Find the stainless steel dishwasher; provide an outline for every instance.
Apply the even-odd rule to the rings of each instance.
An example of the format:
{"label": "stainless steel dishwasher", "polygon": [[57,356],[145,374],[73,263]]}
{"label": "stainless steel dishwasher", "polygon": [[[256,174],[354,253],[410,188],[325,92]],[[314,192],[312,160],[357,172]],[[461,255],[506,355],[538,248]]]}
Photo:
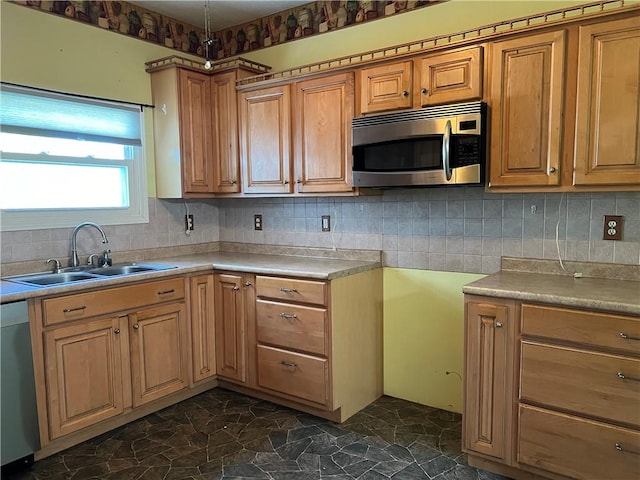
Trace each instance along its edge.
{"label": "stainless steel dishwasher", "polygon": [[39,449],[39,439],[34,377],[27,304],[26,300],[0,305],[0,418],[1,422],[0,435],[0,456],[3,474],[33,464],[33,452]]}

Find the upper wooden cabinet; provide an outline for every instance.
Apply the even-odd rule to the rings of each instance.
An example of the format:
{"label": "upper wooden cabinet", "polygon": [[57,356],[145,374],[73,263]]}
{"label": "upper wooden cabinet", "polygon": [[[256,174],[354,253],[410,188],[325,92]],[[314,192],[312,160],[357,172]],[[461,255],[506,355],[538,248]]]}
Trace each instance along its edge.
{"label": "upper wooden cabinet", "polygon": [[240,93],[238,101],[240,120],[240,153],[243,182],[243,193],[291,193],[293,189],[291,179],[291,136],[290,85],[279,86]]}
{"label": "upper wooden cabinet", "polygon": [[575,185],[627,185],[640,183],[640,70],[639,66],[640,50],[640,19],[636,17],[579,27],[578,77],[576,115],[575,172]]}
{"label": "upper wooden cabinet", "polygon": [[239,175],[237,101],[235,85],[236,80],[252,73],[238,68],[212,76],[175,66],[151,72],[151,79],[154,108],[154,129],[157,195],[161,198],[183,198],[212,197],[216,193],[237,193],[241,188]]}
{"label": "upper wooden cabinet", "polygon": [[476,100],[482,98],[482,81],[483,47],[475,45],[475,47],[432,55],[416,60],[416,79],[414,92],[414,108],[417,101],[423,107],[439,104]]}
{"label": "upper wooden cabinet", "polygon": [[492,51],[490,103],[491,113],[490,186],[535,186],[558,185],[560,181],[560,168],[562,152],[562,126],[564,103],[565,31],[558,31],[526,36],[491,44]]}
{"label": "upper wooden cabinet", "polygon": [[320,77],[291,84],[241,92],[239,96],[240,153],[244,193],[272,194],[352,192],[351,177],[351,124],[353,116],[353,101],[354,87],[353,72]]}
{"label": "upper wooden cabinet", "polygon": [[353,190],[351,178],[352,169],[351,160],[351,128],[354,109],[354,86],[353,73],[344,73],[296,83],[294,97],[294,121],[292,125],[293,131],[296,187],[296,192],[304,193],[327,192],[348,192]]}
{"label": "upper wooden cabinet", "polygon": [[398,63],[387,64],[361,69],[357,72],[358,110],[359,114],[371,113],[401,109],[407,109],[412,107],[412,98],[411,94],[413,65],[412,60]]}
{"label": "upper wooden cabinet", "polygon": [[418,108],[440,104],[476,100],[482,98],[482,80],[483,46],[472,47],[435,54],[401,62],[380,65],[359,70],[356,77],[357,103],[356,111],[357,115],[403,109]]}

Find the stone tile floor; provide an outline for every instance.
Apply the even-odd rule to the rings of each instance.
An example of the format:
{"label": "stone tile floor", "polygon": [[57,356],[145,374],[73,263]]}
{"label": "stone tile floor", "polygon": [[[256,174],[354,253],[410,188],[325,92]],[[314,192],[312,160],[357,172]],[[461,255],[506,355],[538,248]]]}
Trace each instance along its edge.
{"label": "stone tile floor", "polygon": [[38,462],[28,471],[4,477],[19,480],[103,479],[107,480],[168,480],[187,479],[210,480],[245,479],[306,480],[316,479],[411,480],[423,479],[452,480],[496,480],[505,478],[466,466],[465,455],[461,453],[461,415],[385,396],[342,424],[337,424],[267,402],[218,388],[160,411]]}

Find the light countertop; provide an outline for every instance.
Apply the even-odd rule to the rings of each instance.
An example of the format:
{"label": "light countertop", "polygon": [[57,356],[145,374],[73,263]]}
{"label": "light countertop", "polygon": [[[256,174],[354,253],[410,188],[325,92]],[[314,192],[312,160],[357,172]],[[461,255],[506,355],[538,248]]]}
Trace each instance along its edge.
{"label": "light countertop", "polygon": [[91,279],[58,286],[37,287],[20,284],[4,280],[0,281],[0,302],[5,303],[48,295],[70,293],[90,288],[120,285],[140,281],[144,281],[197,272],[218,271],[244,272],[267,275],[279,275],[324,280],[330,280],[381,267],[380,262],[296,256],[222,252],[211,252],[158,259],[139,263],[144,264],[158,264],[176,266],[174,268],[131,275]]}
{"label": "light countertop", "polygon": [[511,271],[502,271],[471,283],[463,287],[463,293],[468,294],[507,298],[598,310],[640,315],[640,281],[599,278],[577,278],[552,274]]}

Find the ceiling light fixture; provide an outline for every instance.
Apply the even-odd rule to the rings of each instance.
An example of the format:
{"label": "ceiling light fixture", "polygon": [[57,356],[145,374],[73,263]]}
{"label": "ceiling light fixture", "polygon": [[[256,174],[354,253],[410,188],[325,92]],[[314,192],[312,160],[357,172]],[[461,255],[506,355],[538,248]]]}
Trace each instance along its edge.
{"label": "ceiling light fixture", "polygon": [[204,68],[209,71],[212,67],[212,63],[210,59],[209,53],[209,49],[214,42],[211,35],[211,28],[210,9],[209,0],[205,0],[204,5],[204,13],[205,21],[204,19],[205,27],[205,38],[202,43],[204,44],[205,50],[205,56],[206,60],[204,64]]}

